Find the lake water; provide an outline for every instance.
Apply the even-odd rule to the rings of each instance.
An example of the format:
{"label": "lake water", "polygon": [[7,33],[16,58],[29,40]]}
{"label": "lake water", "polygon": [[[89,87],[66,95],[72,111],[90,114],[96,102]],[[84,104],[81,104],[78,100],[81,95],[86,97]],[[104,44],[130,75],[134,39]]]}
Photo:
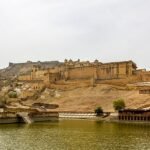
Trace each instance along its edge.
{"label": "lake water", "polygon": [[20,124],[0,125],[0,150],[150,150],[150,125],[146,124],[132,124],[110,123],[98,122],[94,121],[82,120],[63,120],[58,122],[52,123],[49,122],[45,123],[37,123],[30,125]]}

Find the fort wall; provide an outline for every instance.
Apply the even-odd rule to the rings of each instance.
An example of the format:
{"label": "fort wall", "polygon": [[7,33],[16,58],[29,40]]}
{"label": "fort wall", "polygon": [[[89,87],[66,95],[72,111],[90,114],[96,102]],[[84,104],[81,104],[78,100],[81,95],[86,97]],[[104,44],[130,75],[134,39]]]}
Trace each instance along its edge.
{"label": "fort wall", "polygon": [[20,75],[18,78],[19,81],[31,81],[32,79],[32,78],[31,74],[27,74],[29,75]]}
{"label": "fort wall", "polygon": [[90,62],[86,61],[86,62],[75,61],[75,62],[71,60],[67,61],[67,60],[60,66],[59,66],[52,68],[46,68],[48,69],[43,68],[39,65],[34,65],[31,74],[23,75],[19,76],[17,80],[24,81],[41,81],[46,85],[54,84],[58,83],[58,81],[62,80],[67,81],[74,80],[80,80],[80,82],[83,82],[83,80],[87,80],[91,81],[92,78],[94,84],[95,80],[96,82],[97,83],[103,82],[114,83],[120,83],[125,84],[136,81],[150,81],[150,72],[149,72],[142,70],[137,70],[136,64],[132,61],[113,62],[111,63],[102,63],[96,60],[95,62]]}
{"label": "fort wall", "polygon": [[94,67],[78,67],[76,68],[72,68],[68,70],[68,79],[72,80],[73,79],[86,79],[93,78],[96,72],[96,68]]}

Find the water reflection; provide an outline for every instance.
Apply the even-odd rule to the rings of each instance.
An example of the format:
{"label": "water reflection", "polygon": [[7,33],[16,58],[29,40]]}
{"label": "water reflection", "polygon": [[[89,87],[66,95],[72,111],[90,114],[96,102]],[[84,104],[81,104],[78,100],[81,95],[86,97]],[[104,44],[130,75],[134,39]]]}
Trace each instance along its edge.
{"label": "water reflection", "polygon": [[122,150],[126,149],[141,150],[145,150],[150,149],[150,143],[149,145],[150,135],[150,124],[132,124],[110,123],[101,122],[82,120],[63,120],[59,122],[36,123],[30,125],[20,124],[4,125],[0,125],[0,149],[21,150],[45,150],[56,149],[67,150],[65,149],[71,150],[75,150],[79,149],[84,150]]}

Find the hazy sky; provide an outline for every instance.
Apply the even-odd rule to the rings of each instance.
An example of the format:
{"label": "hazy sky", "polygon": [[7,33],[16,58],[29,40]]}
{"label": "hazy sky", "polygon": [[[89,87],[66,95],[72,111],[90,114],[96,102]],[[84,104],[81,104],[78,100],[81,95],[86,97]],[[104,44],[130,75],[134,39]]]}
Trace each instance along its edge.
{"label": "hazy sky", "polygon": [[149,62],[150,64],[150,0],[0,0],[0,68],[8,66],[8,62],[23,62],[29,60],[35,61],[42,60],[58,60],[62,61],[66,58],[86,60],[91,60],[98,59],[103,62],[107,62],[125,60],[129,60],[131,59],[136,62],[139,67],[150,69]]}

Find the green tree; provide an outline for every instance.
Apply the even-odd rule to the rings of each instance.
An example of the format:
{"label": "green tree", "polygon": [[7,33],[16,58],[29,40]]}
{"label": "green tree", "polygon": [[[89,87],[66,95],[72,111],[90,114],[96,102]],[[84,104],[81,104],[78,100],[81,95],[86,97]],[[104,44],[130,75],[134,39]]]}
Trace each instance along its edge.
{"label": "green tree", "polygon": [[96,108],[95,111],[96,115],[99,116],[103,114],[103,111],[102,106],[101,108],[100,106]]}
{"label": "green tree", "polygon": [[119,100],[115,100],[113,103],[113,105],[114,109],[118,111],[125,108],[125,103],[123,99],[117,99]]}
{"label": "green tree", "polygon": [[9,98],[17,98],[18,97],[16,92],[14,91],[10,91],[8,94]]}

